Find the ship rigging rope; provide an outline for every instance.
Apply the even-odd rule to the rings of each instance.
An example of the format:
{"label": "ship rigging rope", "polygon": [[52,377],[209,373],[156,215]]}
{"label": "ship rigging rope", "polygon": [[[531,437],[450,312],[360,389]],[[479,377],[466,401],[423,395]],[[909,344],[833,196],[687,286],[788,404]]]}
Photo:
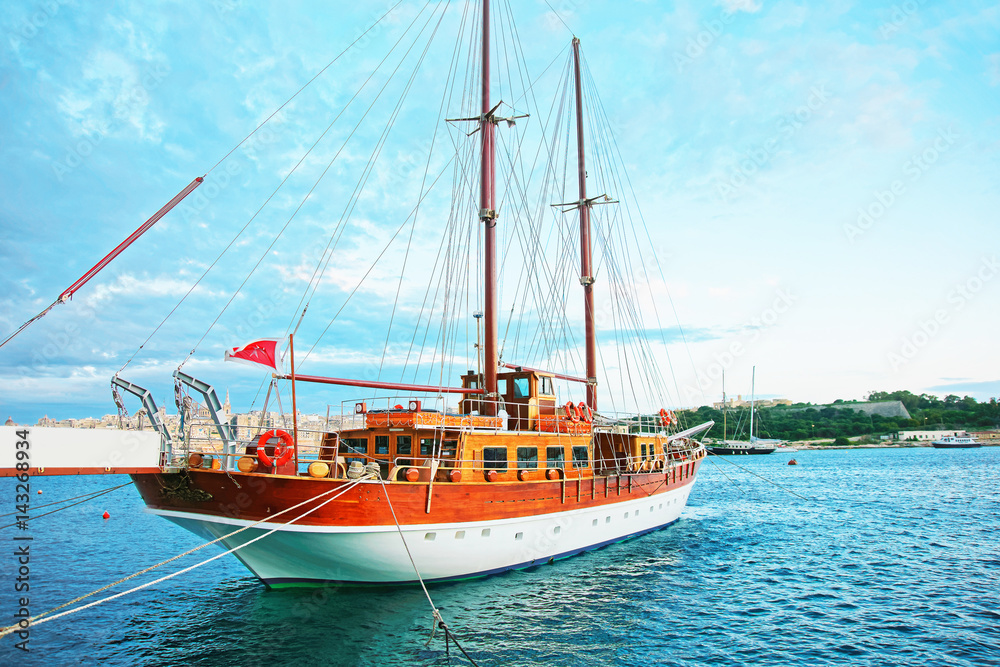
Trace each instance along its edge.
{"label": "ship rigging rope", "polygon": [[[413,25],[411,24],[376,69],[367,79],[311,147],[305,153],[258,209],[230,241],[222,251],[205,270],[176,304],[128,359],[118,372],[120,374],[195,290],[222,258],[236,243],[251,224],[311,153],[333,125],[341,116],[354,99],[375,75],[381,66]],[[371,26],[349,45],[298,91],[276,110],[214,166],[209,173],[244,143],[275,115],[326,70],[345,54],[396,9],[403,0],[399,0]]]}
{"label": "ship rigging rope", "polygon": [[[471,228],[465,239],[465,244],[455,244],[455,225],[464,225],[463,221],[467,220],[469,216],[475,218],[479,207],[470,201],[467,202],[464,196],[459,195],[454,197],[449,219],[448,234],[442,237],[442,243],[430,274],[438,277],[438,282],[436,295],[440,295],[443,286],[446,292],[454,295],[449,299],[446,294],[443,306],[454,314],[459,313],[461,303],[461,287],[469,281],[469,271],[472,267],[468,261],[461,260],[457,255],[467,249],[472,240]],[[409,366],[424,318],[426,312],[427,317],[421,349],[426,348],[427,339],[431,333],[433,319],[433,313],[437,310],[436,305],[440,296],[435,296],[430,302],[430,309],[428,313],[428,301],[434,286],[433,278],[428,285],[409,347],[404,364],[404,372]],[[457,327],[445,328],[444,332],[440,327],[435,336],[435,340],[440,341],[455,340],[460,333]],[[455,186],[457,192],[459,184],[468,186],[470,193],[474,188],[467,175],[474,170],[456,170],[456,179]],[[474,96],[470,97],[469,93],[472,79],[475,75],[470,68],[465,79],[465,87],[462,92],[462,96],[470,105],[476,101]],[[456,143],[455,148],[456,155],[471,158],[478,155],[478,151],[471,150],[472,142],[468,142],[464,151],[462,146]],[[419,355],[412,374],[415,379],[419,377],[421,361]],[[535,79],[518,98],[519,100],[529,93],[541,77]],[[475,266],[477,274],[481,274],[481,258],[477,252],[475,256]],[[500,31],[500,36],[505,47],[504,52],[508,53],[507,46],[508,32]],[[476,225],[476,246],[480,245],[482,225]],[[475,304],[479,305],[479,281],[473,281],[476,288],[476,295]],[[438,345],[434,345],[435,353],[431,361],[432,369],[438,357],[437,353]],[[471,56],[469,61],[473,63],[478,55],[470,46]],[[455,356],[448,356],[449,367],[456,362]],[[560,52],[545,69],[547,70],[559,59]],[[524,83],[524,68],[518,67],[522,82]],[[470,212],[458,211],[459,207],[464,208],[467,204]],[[457,79],[454,79],[450,89],[457,88]],[[466,303],[466,310],[471,312],[474,308]],[[459,289],[455,290],[451,289],[451,285],[456,284],[456,280]],[[515,45],[519,47],[516,39],[512,39]],[[502,142],[504,135],[500,133],[499,137]],[[524,141],[524,135],[522,135],[519,144]],[[455,268],[454,275],[448,269]],[[516,26],[511,31],[516,34]],[[508,85],[513,86],[508,77]],[[467,333],[467,337],[471,339],[472,335]],[[463,165],[467,160],[461,159]],[[447,342],[443,346],[447,350]],[[475,112],[469,111],[470,116]]]}
{"label": "ship rigging rope", "polygon": [[[305,303],[297,324],[292,328],[293,319],[287,327],[287,331],[297,331],[320,284],[352,214],[360,199],[366,185],[374,171],[375,166],[398,119],[407,96],[413,85],[447,11],[447,4],[444,8],[404,86],[403,91],[368,159],[340,218],[337,223],[323,252],[320,256],[295,312]],[[435,7],[388,78],[341,147],[341,152],[363,123],[417,44],[417,41],[431,23],[438,8]],[[415,212],[419,207],[419,201],[416,208],[404,221],[402,227],[413,218],[415,224],[416,216]],[[420,202],[428,194],[429,190],[420,197]],[[308,353],[300,363],[305,363]],[[310,352],[317,346],[314,342]]]}
{"label": "ship rigging rope", "polygon": [[[427,20],[418,32],[414,40],[407,49],[394,69],[340,148],[331,159],[271,242],[250,271],[234,292],[228,301],[178,368],[183,367],[186,363],[195,353],[197,349],[212,330],[263,262],[274,246],[286,230],[331,168],[347,144],[357,131],[369,113],[395,76],[425,30],[433,18],[433,10]],[[328,126],[299,162],[293,170],[297,169],[333,126],[334,124],[347,109],[347,104]],[[416,23],[416,17],[394,46],[393,51],[403,38]],[[442,12],[441,17],[434,29],[435,34],[446,13]],[[364,84],[349,101],[348,105],[359,95],[364,86]],[[391,50],[380,63],[378,70],[392,52]],[[366,80],[365,85],[374,77],[375,71]],[[418,18],[430,2],[428,2],[417,15]],[[292,173],[292,171],[278,187],[280,188]],[[270,196],[258,212],[271,200]]]}
{"label": "ship rigging rope", "polygon": [[[663,272],[663,268],[658,255],[654,252],[651,256],[661,282],[664,286],[669,304],[677,324],[679,334],[690,364],[697,378],[697,369],[674,303]],[[605,128],[610,128],[610,121],[602,100],[597,92],[589,66],[584,58],[583,66],[590,89],[594,91],[592,105]],[[673,379],[678,398],[681,396],[669,351],[654,298],[654,312],[660,332],[661,341],[666,351],[666,355]],[[606,136],[610,139],[609,160],[624,167],[624,163],[618,143],[613,132],[607,131]],[[649,247],[653,249],[653,242],[641,208],[636,206],[637,215]],[[624,173],[624,181],[617,181],[619,187],[626,186],[633,201],[638,201],[628,170],[622,169]],[[652,288],[647,279],[647,285],[651,298],[653,295]],[[631,221],[631,208],[626,205],[626,211]],[[626,191],[623,187],[622,192]]]}
{"label": "ship rigging rope", "polygon": [[[33,506],[32,510],[58,505],[82,498],[84,499],[57,509],[38,515],[34,515],[30,518],[34,520],[86,502],[132,484],[132,481],[106,489],[91,492],[74,497],[41,505]],[[16,525],[16,523],[7,525],[0,526],[0,530],[11,527]],[[12,512],[10,513],[0,514],[0,517],[10,516],[19,512]]]}
{"label": "ship rigging rope", "polygon": [[431,608],[434,621],[432,628],[431,636],[428,640],[428,645],[434,635],[434,628],[440,627],[446,632],[446,638],[450,636],[465,656],[474,666],[478,667],[476,663],[461,646],[451,633],[442,616],[433,601],[407,543],[393,506],[384,480],[379,477],[379,481],[381,486],[405,551]]}
{"label": "ship rigging rope", "polygon": [[570,27],[567,23],[555,8],[550,4],[549,0],[544,0],[546,4],[555,16],[566,28],[574,37],[576,33],[570,28]]}
{"label": "ship rigging rope", "polygon": [[[454,150],[452,160],[455,164],[452,185],[453,196],[447,220],[446,233],[442,235],[417,317],[400,376],[405,378],[425,314],[426,318],[424,333],[414,365],[413,374],[414,382],[418,381],[421,365],[434,318],[438,298],[442,290],[442,281],[448,277],[448,257],[446,252],[456,226],[470,219],[477,219],[479,207],[472,200],[472,192],[476,190],[469,177],[471,171],[464,168],[477,153],[474,142],[456,143],[454,136],[450,135]],[[478,31],[478,13],[474,13],[468,42],[469,58],[465,59],[467,63],[463,86],[460,96],[462,104],[473,105],[472,85],[476,50],[474,36]],[[458,81],[456,68],[446,87],[449,106],[455,95]],[[428,383],[432,376],[436,350],[435,345],[428,373]],[[460,183],[465,185],[468,196],[461,196]],[[435,275],[437,280],[432,299],[428,302],[435,283]],[[475,225],[480,234],[482,225]],[[482,261],[477,252],[477,263]],[[470,117],[474,111],[468,111]],[[477,298],[479,286],[477,281]]]}
{"label": "ship rigging rope", "polygon": [[819,502],[819,498],[804,496],[783,486],[736,463],[727,458],[726,456],[709,451],[709,453],[752,475],[761,479],[768,483],[793,495],[801,499],[808,501]]}
{"label": "ship rigging rope", "polygon": [[[356,293],[389,248],[394,240],[405,227],[410,218],[409,215],[398,228],[368,269],[362,278],[345,300],[338,311],[334,315],[328,323],[316,341],[309,350],[303,357],[299,364],[300,367],[305,361],[310,356],[329,329]],[[434,184],[443,175],[450,165],[452,161],[449,161],[435,179]],[[426,197],[434,187],[433,182],[424,197]]]}
{"label": "ship rigging rope", "polygon": [[[362,482],[375,476],[369,473],[339,488],[331,489],[283,510],[166,560],[151,566],[91,592],[83,595],[29,619],[29,624],[33,626],[76,613],[149,587],[200,567],[252,544],[280,530],[275,528],[246,542],[198,563],[165,576],[99,600],[53,615],[57,611],[174,561],[263,523],[273,521],[274,518],[335,492],[340,492],[282,525],[291,525],[328,504]],[[16,624],[0,629],[0,638],[20,629]]]}
{"label": "ship rigging rope", "polygon": [[[419,200],[413,215],[413,224],[411,225],[394,298],[386,333],[386,338],[379,365],[376,381],[381,380],[387,353],[390,347],[391,332],[395,319],[404,281],[405,272],[408,264],[419,213]],[[458,57],[461,51],[463,29],[468,19],[470,6],[467,4],[463,13],[446,80],[451,80],[454,72],[457,72],[458,62]],[[434,150],[437,143],[440,121],[435,126],[427,153],[420,184],[419,192],[424,194]],[[445,105],[450,99],[450,90],[447,88],[443,91],[438,113],[439,121],[444,118]]]}
{"label": "ship rigging rope", "polygon": [[216,168],[249,139],[302,92],[345,54],[356,44],[363,39],[401,4],[404,0],[398,0],[395,4],[388,8],[386,12],[362,33],[332,60],[268,116],[249,134],[221,158],[206,174],[211,173]]}

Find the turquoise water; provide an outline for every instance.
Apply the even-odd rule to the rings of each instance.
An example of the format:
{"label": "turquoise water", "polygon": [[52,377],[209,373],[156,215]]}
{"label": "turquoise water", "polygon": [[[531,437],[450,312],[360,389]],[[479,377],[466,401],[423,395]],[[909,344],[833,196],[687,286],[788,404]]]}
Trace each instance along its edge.
{"label": "turquoise water", "polygon": [[[926,449],[802,452],[730,460],[811,500],[801,499],[721,460],[706,462],[682,520],[665,530],[546,566],[480,580],[432,587],[429,594],[478,665],[983,665],[1000,663],[1000,448],[950,451]],[[14,649],[10,636],[0,641],[0,664],[243,665],[468,665],[453,647],[449,662],[441,633],[426,647],[431,621],[428,602],[419,588],[266,590],[230,555],[200,569],[119,600],[32,629],[28,655]],[[144,514],[137,493],[129,486],[102,498],[33,522],[31,611],[35,614],[198,544],[197,539],[164,520]],[[32,503],[37,505],[126,481],[116,478],[37,478],[32,481]],[[13,610],[14,549],[4,548],[0,557],[0,613],[8,620]],[[13,479],[0,484],[3,512],[14,511]],[[142,582],[182,567],[172,564],[136,580]],[[8,527],[0,535],[9,546],[15,531]],[[195,555],[198,560],[218,552],[212,546]],[[792,455],[801,465],[786,466]]]}

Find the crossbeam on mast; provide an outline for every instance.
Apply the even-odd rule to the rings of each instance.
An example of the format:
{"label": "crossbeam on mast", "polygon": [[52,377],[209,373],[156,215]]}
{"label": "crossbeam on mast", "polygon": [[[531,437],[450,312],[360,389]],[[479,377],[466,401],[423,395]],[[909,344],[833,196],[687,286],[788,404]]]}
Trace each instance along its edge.
{"label": "crossbeam on mast", "polygon": [[[296,382],[307,382],[323,384],[393,390],[412,392],[436,393],[484,394],[486,389],[478,388],[465,388],[410,384],[328,377],[296,374],[294,378]],[[293,377],[289,374],[274,374],[275,378],[289,380]]]}

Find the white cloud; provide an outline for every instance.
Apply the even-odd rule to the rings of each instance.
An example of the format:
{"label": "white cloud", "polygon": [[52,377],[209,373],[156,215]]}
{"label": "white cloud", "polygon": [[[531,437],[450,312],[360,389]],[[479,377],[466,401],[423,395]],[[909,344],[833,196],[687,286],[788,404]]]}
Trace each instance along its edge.
{"label": "white cloud", "polygon": [[759,11],[762,7],[762,3],[756,0],[721,0],[720,4],[729,12],[732,13],[740,12],[755,13]]}
{"label": "white cloud", "polygon": [[[105,301],[127,297],[161,297],[165,296],[179,298],[190,289],[193,281],[161,276],[155,277],[142,276],[138,277],[129,273],[124,273],[117,276],[113,282],[98,284],[86,298],[87,306],[96,307]],[[227,294],[221,291],[215,292],[200,285],[193,292],[201,295],[214,296],[223,296]]]}
{"label": "white cloud", "polygon": [[59,98],[58,109],[74,123],[77,136],[137,135],[141,139],[158,142],[165,124],[150,108],[150,93],[170,72],[162,65],[145,71],[133,62],[110,50],[97,50],[88,57],[82,68],[82,79],[74,88],[66,90]]}

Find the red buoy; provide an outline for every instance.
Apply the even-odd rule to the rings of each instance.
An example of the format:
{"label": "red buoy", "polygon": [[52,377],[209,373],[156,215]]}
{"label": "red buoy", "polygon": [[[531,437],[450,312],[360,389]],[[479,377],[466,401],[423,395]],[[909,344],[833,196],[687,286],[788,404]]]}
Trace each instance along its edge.
{"label": "red buoy", "polygon": [[39,494],[42,494],[42,490],[38,490],[37,493],[37,494],[41,495]]}
{"label": "red buoy", "polygon": [[791,459],[788,463],[788,465],[797,465],[797,461],[795,459]]}
{"label": "red buoy", "polygon": [[110,515],[106,510],[103,515],[103,519],[107,520],[108,519],[110,518]]}

